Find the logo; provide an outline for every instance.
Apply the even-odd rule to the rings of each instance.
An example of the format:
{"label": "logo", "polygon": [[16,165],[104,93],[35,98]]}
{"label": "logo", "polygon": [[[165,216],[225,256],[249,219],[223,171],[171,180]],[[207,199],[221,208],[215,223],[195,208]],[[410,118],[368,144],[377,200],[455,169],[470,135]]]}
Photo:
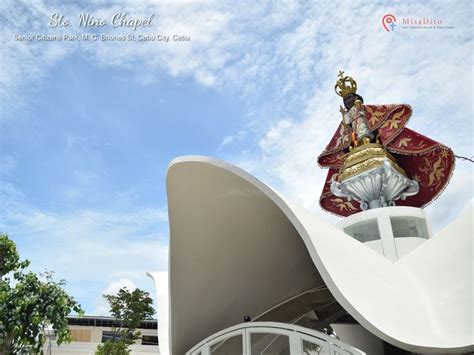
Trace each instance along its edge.
{"label": "logo", "polygon": [[383,28],[388,32],[393,32],[396,28],[397,31],[412,30],[443,30],[454,29],[454,27],[448,24],[446,24],[443,18],[436,17],[416,16],[406,16],[398,15],[398,22],[396,17],[392,14],[385,14],[381,20]]}
{"label": "logo", "polygon": [[387,14],[383,16],[382,20],[382,24],[384,28],[387,32],[393,31],[395,30],[396,24],[395,25],[396,20],[395,16],[391,14]]}

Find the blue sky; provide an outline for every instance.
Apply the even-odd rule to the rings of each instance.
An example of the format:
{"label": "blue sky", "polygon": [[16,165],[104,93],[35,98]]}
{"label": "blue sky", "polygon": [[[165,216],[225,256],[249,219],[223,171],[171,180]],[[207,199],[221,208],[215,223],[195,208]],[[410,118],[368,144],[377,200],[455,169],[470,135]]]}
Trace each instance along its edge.
{"label": "blue sky", "polygon": [[[152,282],[144,276],[147,271],[166,271],[168,238],[165,181],[167,164],[176,156],[192,154],[207,155],[234,162],[289,197],[330,221],[335,220],[316,206],[326,172],[317,167],[315,160],[339,122],[340,99],[332,91],[337,72],[342,69],[355,78],[367,103],[409,103],[415,110],[408,126],[453,148],[457,155],[473,155],[472,90],[472,5],[470,1],[444,2],[328,2],[213,2],[75,2],[3,1],[0,5],[2,17],[0,85],[1,114],[0,121],[0,230],[9,233],[19,246],[22,256],[31,260],[33,270],[51,269],[68,281],[68,290],[80,301],[88,313],[104,314],[108,311],[100,295],[124,285],[141,287],[154,293]],[[191,41],[182,43],[25,41],[14,41],[14,34],[68,34],[85,33],[128,34],[134,31],[107,27],[93,30],[76,27],[80,11],[108,19],[116,11],[125,12],[131,17],[156,14],[154,26],[134,32],[190,35]],[[437,231],[472,204],[472,165],[460,161],[445,193],[427,209]],[[401,18],[439,18],[452,29],[401,29]],[[48,16],[57,11],[72,19],[72,28],[48,28]],[[387,33],[380,23],[385,13],[393,13],[399,20],[397,30]]]}

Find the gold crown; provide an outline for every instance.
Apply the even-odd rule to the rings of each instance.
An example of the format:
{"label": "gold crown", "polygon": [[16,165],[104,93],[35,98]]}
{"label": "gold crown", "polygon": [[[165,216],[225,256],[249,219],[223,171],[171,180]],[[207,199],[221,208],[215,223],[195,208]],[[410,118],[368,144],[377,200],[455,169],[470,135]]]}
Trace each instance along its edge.
{"label": "gold crown", "polygon": [[[334,88],[337,95],[343,97],[350,93],[356,93],[357,89],[357,84],[355,80],[351,77],[347,76],[344,76],[344,72],[340,70],[338,76],[340,77],[336,84]],[[350,85],[346,85],[347,82]]]}

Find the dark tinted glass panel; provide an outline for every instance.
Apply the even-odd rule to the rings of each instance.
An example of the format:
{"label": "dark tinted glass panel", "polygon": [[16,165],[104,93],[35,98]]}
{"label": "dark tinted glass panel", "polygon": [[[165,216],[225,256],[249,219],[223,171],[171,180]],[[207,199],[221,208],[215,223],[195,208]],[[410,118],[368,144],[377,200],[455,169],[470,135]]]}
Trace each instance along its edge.
{"label": "dark tinted glass panel", "polygon": [[347,227],[343,229],[345,233],[362,242],[366,242],[380,239],[380,235],[376,218],[371,220],[363,221]]}
{"label": "dark tinted glass panel", "polygon": [[390,217],[392,228],[394,238],[409,237],[413,237],[429,239],[426,223],[426,221],[420,218],[410,217]]}
{"label": "dark tinted glass panel", "polygon": [[117,340],[121,337],[115,333],[110,331],[103,331],[102,336],[102,342],[105,342],[109,340]]}
{"label": "dark tinted glass panel", "polygon": [[242,335],[236,335],[238,336],[233,336],[225,339],[216,343],[212,344],[210,348],[210,353],[213,355],[239,355],[243,354]]}
{"label": "dark tinted glass panel", "polygon": [[289,346],[289,340],[288,336],[265,333],[251,333],[251,355],[290,355]]}
{"label": "dark tinted glass panel", "polygon": [[142,345],[158,345],[158,336],[144,335],[142,337]]}

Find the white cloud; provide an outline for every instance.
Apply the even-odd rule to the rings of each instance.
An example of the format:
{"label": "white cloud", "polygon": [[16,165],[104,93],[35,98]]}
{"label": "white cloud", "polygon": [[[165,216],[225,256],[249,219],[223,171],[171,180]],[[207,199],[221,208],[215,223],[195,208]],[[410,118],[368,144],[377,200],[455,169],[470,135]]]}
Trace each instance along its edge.
{"label": "white cloud", "polygon": [[[468,1],[461,1],[447,9],[446,2],[422,3],[398,3],[384,6],[359,2],[304,5],[290,1],[274,5],[266,4],[254,5],[207,2],[203,4],[185,3],[138,3],[130,1],[119,5],[98,5],[89,10],[97,16],[107,18],[115,11],[127,11],[130,16],[156,13],[156,24],[148,30],[154,33],[183,34],[192,36],[190,43],[117,43],[113,42],[79,43],[54,42],[34,43],[12,41],[13,35],[25,30],[55,33],[45,26],[44,19],[53,9],[40,2],[13,7],[3,2],[1,11],[11,20],[3,29],[2,63],[5,69],[1,71],[2,100],[16,106],[19,89],[42,78],[55,63],[72,53],[81,53],[96,65],[117,67],[137,71],[137,78],[146,84],[158,76],[163,70],[172,76],[192,76],[203,85],[226,89],[237,93],[256,106],[255,125],[223,139],[221,146],[243,141],[241,132],[250,132],[261,151],[247,150],[253,157],[244,156],[237,158],[256,168],[255,173],[279,182],[277,186],[306,205],[316,200],[325,174],[316,167],[314,161],[337,125],[339,99],[332,94],[332,87],[337,69],[344,68],[358,80],[360,89],[367,102],[382,103],[405,102],[415,107],[410,127],[445,143],[462,155],[472,154],[472,140],[472,77],[464,75],[472,71],[472,44],[470,19],[471,7]],[[442,17],[445,24],[455,26],[452,30],[429,31],[409,30],[388,33],[381,29],[380,18],[386,11],[401,16],[425,16]],[[77,6],[62,6],[61,10],[74,19],[79,11]],[[267,105],[255,104],[266,91]],[[464,78],[461,92],[460,81],[452,78]],[[256,163],[249,163],[253,159],[261,160]],[[117,29],[114,34],[125,32]]]}
{"label": "white cloud", "polygon": [[0,175],[5,176],[12,174],[15,170],[17,166],[17,162],[16,161],[13,157],[6,155],[0,155]]}
{"label": "white cloud", "polygon": [[25,203],[21,194],[13,187],[9,189],[2,188],[0,211],[1,217],[0,230],[9,233],[12,239],[20,243],[19,249],[23,257],[27,257],[32,262],[31,267],[36,271],[47,269],[56,271],[57,278],[65,278],[68,282],[67,288],[76,299],[84,300],[87,312],[93,311],[91,307],[100,299],[99,290],[113,290],[115,280],[129,280],[132,284],[153,294],[154,286],[146,276],[146,271],[167,271],[168,249],[167,224],[167,209],[141,208],[130,211],[87,210],[56,212],[35,208]]}
{"label": "white cloud", "polygon": [[454,220],[466,209],[470,207],[474,207],[474,181],[473,168],[470,162],[456,161],[457,165],[449,185],[447,187],[437,200],[433,201],[425,210],[431,222],[435,232],[440,230],[450,222]]}
{"label": "white cloud", "polygon": [[[37,0],[34,5],[0,2],[0,10],[7,20],[2,27],[2,69],[0,73],[0,95],[5,111],[18,112],[30,98],[25,90],[33,90],[60,60],[75,54],[97,66],[120,68],[132,74],[144,85],[159,79],[163,73],[175,77],[191,77],[203,85],[238,96],[252,111],[234,134],[227,132],[220,149],[242,147],[242,154],[232,155],[232,160],[292,198],[329,218],[316,205],[327,172],[316,166],[316,157],[325,146],[340,120],[338,109],[341,101],[332,91],[338,69],[344,69],[358,81],[361,94],[368,103],[410,103],[414,108],[414,115],[408,126],[451,147],[460,155],[472,155],[472,69],[472,7],[470,1],[458,1],[455,5],[444,2],[383,4],[362,2],[343,2],[303,4],[293,1],[255,4],[229,2],[183,3],[160,2],[156,3],[128,1],[117,5],[95,5],[91,11],[98,16],[108,17],[115,11],[127,11],[130,16],[153,12],[157,14],[156,24],[149,32],[191,35],[190,43],[43,42],[35,43],[12,41],[13,34],[24,32],[54,32],[45,26],[45,20],[52,9]],[[95,210],[54,213],[27,206],[11,208],[22,195],[10,185],[4,184],[3,189],[11,192],[3,202],[14,235],[30,233],[50,246],[49,250],[37,256],[39,263],[53,266],[76,265],[64,278],[100,284],[135,275],[147,265],[148,270],[165,270],[167,254],[166,240],[154,223],[166,220],[165,209],[141,209],[121,213]],[[472,171],[460,162],[451,184],[440,199],[427,209],[439,227],[447,223],[472,199],[472,191],[466,192],[463,184],[472,184]],[[387,11],[402,16],[426,16],[441,17],[456,28],[451,30],[429,31],[404,30],[388,33],[381,28],[380,19]],[[64,5],[60,9],[73,18],[80,12],[76,6]],[[72,136],[66,143],[70,146],[82,143]],[[444,213],[444,202],[453,208],[451,213]],[[139,276],[128,279],[140,286]],[[77,173],[85,179],[92,178],[85,173]]]}
{"label": "white cloud", "polygon": [[110,306],[107,302],[102,296],[105,295],[116,295],[121,288],[126,288],[130,291],[134,291],[137,287],[131,280],[125,279],[120,279],[117,281],[113,281],[102,291],[102,295],[96,299],[96,304],[95,309],[92,314],[95,315],[99,315],[106,316],[110,315],[109,312]]}
{"label": "white cloud", "polygon": [[[285,194],[329,219],[334,219],[320,210],[317,204],[327,172],[316,165],[316,157],[324,148],[340,121],[339,106],[343,102],[332,92],[338,69],[344,69],[358,81],[360,92],[368,103],[408,103],[414,107],[414,114],[408,126],[451,147],[457,154],[472,155],[472,78],[464,75],[472,71],[471,54],[473,49],[467,3],[460,3],[448,12],[441,1],[434,5],[398,3],[389,7],[352,2],[344,5],[339,4],[307,12],[306,18],[286,33],[274,39],[276,50],[272,57],[283,69],[274,81],[275,87],[282,95],[269,103],[274,109],[266,109],[266,115],[275,117],[256,137],[259,148],[249,152],[242,157],[232,157],[237,164],[251,167],[253,173]],[[428,208],[428,212],[437,215],[435,225],[436,230],[450,222],[472,198],[472,189],[462,191],[462,186],[472,186],[472,170],[467,174],[465,161],[459,163],[452,182],[440,199]],[[380,30],[380,17],[388,11],[407,16],[441,16],[447,24],[452,24],[456,29],[436,32],[408,30],[390,33]],[[452,78],[463,78],[466,90],[463,94],[459,90],[460,81]],[[447,207],[442,201],[450,201],[451,213],[439,213]],[[263,72],[269,69],[267,67],[256,71]]]}
{"label": "white cloud", "polygon": [[31,89],[34,83],[44,78],[53,64],[64,58],[75,47],[75,43],[48,41],[34,44],[23,41],[14,41],[15,35],[25,34],[48,33],[46,25],[50,10],[41,2],[30,3],[14,2],[0,2],[0,10],[6,21],[2,21],[0,39],[2,43],[0,54],[2,66],[0,73],[0,95],[3,113],[0,118],[4,120],[7,112],[15,112],[17,116],[31,99],[27,99],[27,94],[31,93]]}
{"label": "white cloud", "polygon": [[234,141],[234,137],[232,136],[227,136],[225,137],[224,137],[221,143],[220,147],[224,146],[233,142]]}

